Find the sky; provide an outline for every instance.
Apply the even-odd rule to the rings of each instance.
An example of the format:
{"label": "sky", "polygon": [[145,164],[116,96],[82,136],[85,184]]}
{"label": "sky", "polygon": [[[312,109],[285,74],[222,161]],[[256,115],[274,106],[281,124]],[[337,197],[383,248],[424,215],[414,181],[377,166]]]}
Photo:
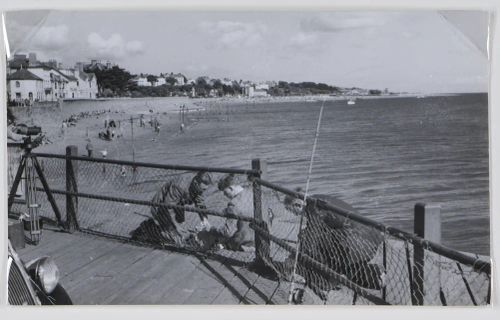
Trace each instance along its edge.
{"label": "sky", "polygon": [[489,64],[487,49],[488,13],[473,11],[448,12],[426,11],[231,11],[133,11],[25,11],[6,13],[6,28],[11,54],[35,52],[40,60],[55,59],[69,66],[78,61],[87,61],[91,59],[110,60],[135,74],[142,73],[156,74],[168,72],[182,72],[188,79],[203,76],[259,81],[270,80],[321,82],[342,87],[360,87],[370,89],[387,89],[397,92],[447,93],[456,92],[488,92]]}

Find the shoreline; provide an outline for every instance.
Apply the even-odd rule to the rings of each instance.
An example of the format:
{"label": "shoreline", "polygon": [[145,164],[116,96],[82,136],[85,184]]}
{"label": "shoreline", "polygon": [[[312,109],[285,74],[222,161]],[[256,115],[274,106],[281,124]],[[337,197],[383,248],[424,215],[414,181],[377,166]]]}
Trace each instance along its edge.
{"label": "shoreline", "polygon": [[[146,122],[146,127],[141,129],[148,129],[148,121],[156,117],[160,121],[161,125],[166,127],[177,128],[180,106],[184,105],[188,111],[197,111],[206,112],[217,111],[217,107],[224,106],[253,105],[291,103],[316,103],[324,101],[346,101],[351,98],[363,100],[370,99],[418,98],[417,94],[407,94],[405,95],[350,96],[311,95],[305,96],[253,97],[190,98],[186,97],[173,97],[131,98],[127,97],[111,98],[102,98],[90,100],[69,100],[63,102],[62,107],[50,106],[44,106],[28,108],[22,107],[10,107],[17,118],[17,123],[24,123],[28,125],[37,125],[42,127],[43,133],[51,143],[41,145],[36,149],[45,152],[65,153],[61,146],[72,145],[77,145],[80,153],[87,153],[85,147],[89,137],[94,147],[94,156],[98,156],[99,150],[107,150],[109,159],[116,153],[111,151],[117,149],[116,143],[129,140],[130,116],[135,118],[142,113]],[[98,138],[98,131],[104,131],[104,121],[107,118],[123,123],[124,129],[123,138],[117,138],[112,141],[106,141]],[[97,111],[104,111],[104,114],[94,115],[78,120],[76,126],[71,126],[65,129],[63,136],[61,127],[62,121],[70,117],[75,110],[71,106],[81,104],[88,112]],[[139,125],[134,132],[135,138],[140,138],[149,133],[150,139],[154,140],[156,135],[152,130],[139,130]],[[444,96],[455,96],[461,94],[434,94],[425,96],[425,98]],[[119,101],[127,101],[121,105]],[[120,132],[115,128],[116,134]]]}

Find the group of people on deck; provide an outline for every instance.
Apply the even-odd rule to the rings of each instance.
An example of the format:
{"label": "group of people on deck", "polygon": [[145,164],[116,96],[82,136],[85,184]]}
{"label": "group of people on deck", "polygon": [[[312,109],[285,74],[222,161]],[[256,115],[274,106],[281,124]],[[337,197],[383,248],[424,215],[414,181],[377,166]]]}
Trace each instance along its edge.
{"label": "group of people on deck", "polygon": [[[231,215],[252,218],[254,214],[253,209],[253,189],[238,182],[234,175],[228,174],[216,182],[208,172],[198,172],[186,188],[172,180],[165,183],[153,197],[152,202],[160,205],[151,207],[151,218],[141,223],[139,227],[130,234],[134,240],[173,245],[177,247],[194,246],[202,250],[223,249],[238,251],[255,251],[254,232],[247,220],[226,219],[222,226],[212,226],[206,214],[198,213],[199,223],[194,232],[186,227],[185,205],[206,210],[205,199],[208,189],[214,186],[229,200],[224,212]],[[371,263],[382,240],[381,234],[373,230],[351,224],[345,219],[328,210],[319,209],[316,205],[305,204],[300,198],[286,197],[283,204],[290,214],[305,216],[305,224],[299,233],[298,238],[301,244],[301,252],[333,270],[360,286],[371,289],[380,289],[382,284],[381,273],[377,265]],[[317,273],[311,273],[308,266],[302,263],[298,265],[297,271],[321,298],[326,299],[325,292],[339,288],[335,281],[325,275],[320,275],[320,282]],[[328,196],[316,195],[315,198],[326,201],[346,210],[353,211],[353,208],[344,202]],[[291,254],[284,262],[284,268],[291,272],[295,256]]]}
{"label": "group of people on deck", "polygon": [[205,200],[208,189],[217,185],[217,189],[221,192],[230,200],[224,212],[240,216],[253,217],[253,209],[247,205],[252,202],[252,192],[248,188],[236,183],[234,175],[227,175],[216,183],[209,172],[198,172],[186,187],[176,180],[167,181],[154,196],[152,202],[160,205],[151,207],[151,218],[142,222],[140,226],[131,233],[132,239],[163,244],[168,244],[183,247],[191,245],[195,245],[203,249],[222,248],[245,251],[253,250],[254,244],[253,236],[248,223],[233,219],[227,219],[223,226],[214,227],[210,223],[206,214],[198,213],[199,223],[194,231],[189,229],[186,223],[185,206],[189,205],[199,209],[206,209]]}

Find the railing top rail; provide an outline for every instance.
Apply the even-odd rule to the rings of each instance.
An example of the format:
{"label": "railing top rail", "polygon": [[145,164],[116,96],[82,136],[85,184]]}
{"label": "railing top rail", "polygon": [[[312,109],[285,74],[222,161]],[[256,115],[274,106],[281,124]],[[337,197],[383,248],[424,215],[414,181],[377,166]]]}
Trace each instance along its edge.
{"label": "railing top rail", "polygon": [[51,158],[75,160],[82,161],[111,164],[131,166],[138,167],[142,167],[162,169],[172,170],[195,171],[202,171],[224,173],[233,174],[256,175],[260,173],[258,170],[249,169],[227,168],[212,167],[194,166],[179,165],[161,164],[141,162],[121,160],[107,159],[93,158],[78,156],[68,156],[60,154],[38,153],[32,153],[32,155],[41,158]]}
{"label": "railing top rail", "polygon": [[[307,201],[315,201],[317,205],[321,208],[332,211],[340,215],[352,220],[371,227],[395,237],[421,246],[438,254],[466,265],[471,266],[474,270],[491,274],[491,264],[478,258],[475,258],[453,249],[447,247],[440,244],[429,241],[397,228],[387,226],[374,220],[362,216],[357,213],[331,204],[319,199],[308,198]],[[254,181],[264,186],[275,190],[299,199],[304,199],[304,193],[293,191],[289,189],[259,178],[253,178]]]}
{"label": "railing top rail", "polygon": [[[223,212],[214,211],[214,210],[203,209],[191,206],[185,206],[179,205],[172,203],[167,203],[148,201],[126,198],[111,196],[106,196],[86,193],[76,192],[71,192],[63,190],[50,189],[50,192],[54,194],[67,195],[83,198],[115,202],[126,203],[151,207],[185,210],[187,212],[199,213],[208,215],[249,222],[253,222],[256,220],[254,218]],[[44,189],[40,188],[37,190],[41,191]]]}

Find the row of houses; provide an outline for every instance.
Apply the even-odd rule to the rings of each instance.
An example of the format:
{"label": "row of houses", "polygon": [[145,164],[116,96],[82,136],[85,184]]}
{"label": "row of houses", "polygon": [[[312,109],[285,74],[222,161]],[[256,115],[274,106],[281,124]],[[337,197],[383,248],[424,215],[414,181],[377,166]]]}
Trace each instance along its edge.
{"label": "row of houses", "polygon": [[152,87],[164,85],[170,83],[175,86],[182,86],[187,84],[186,78],[183,74],[179,73],[175,74],[173,73],[167,74],[160,74],[160,76],[153,76],[141,74],[131,79],[131,82],[135,83],[138,86]]}
{"label": "row of houses", "polygon": [[23,55],[15,55],[12,60],[8,62],[7,75],[7,92],[9,101],[16,104],[25,105],[31,105],[35,102],[41,102],[77,99],[96,99],[98,91],[96,76],[92,73],[83,72],[83,63],[76,64],[75,68],[66,68],[54,61],[44,62],[37,61],[36,55],[31,53],[29,56]]}

